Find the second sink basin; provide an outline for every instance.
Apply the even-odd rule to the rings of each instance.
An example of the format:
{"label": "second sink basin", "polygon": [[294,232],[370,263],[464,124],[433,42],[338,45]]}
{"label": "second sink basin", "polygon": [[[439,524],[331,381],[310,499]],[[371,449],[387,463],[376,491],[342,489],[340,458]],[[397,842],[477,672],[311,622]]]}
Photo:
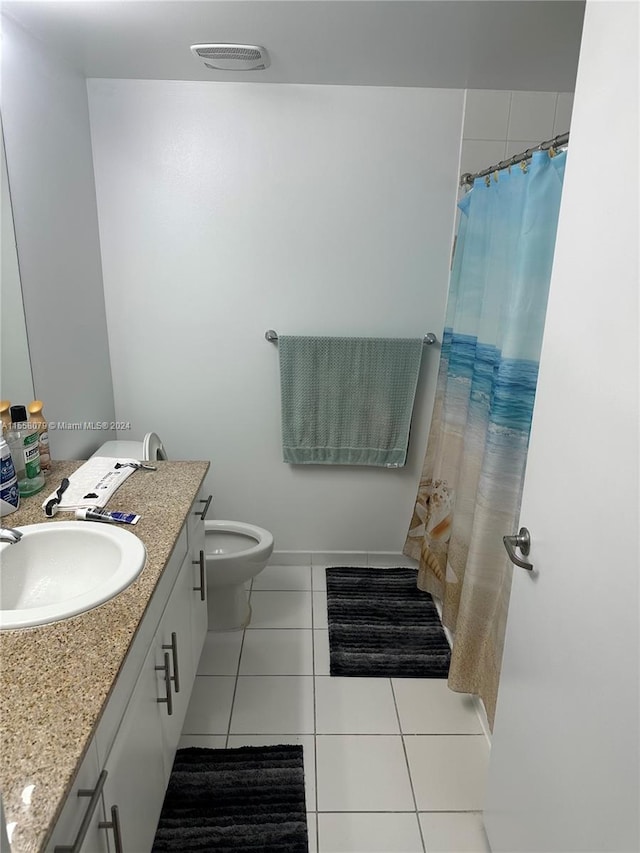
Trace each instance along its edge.
{"label": "second sink basin", "polygon": [[45,624],[67,618],[89,610],[107,601],[130,585],[140,573],[145,563],[146,551],[142,542],[133,533],[111,525],[81,521],[59,521],[16,527],[24,536],[15,544],[0,543],[0,629],[18,628]]}

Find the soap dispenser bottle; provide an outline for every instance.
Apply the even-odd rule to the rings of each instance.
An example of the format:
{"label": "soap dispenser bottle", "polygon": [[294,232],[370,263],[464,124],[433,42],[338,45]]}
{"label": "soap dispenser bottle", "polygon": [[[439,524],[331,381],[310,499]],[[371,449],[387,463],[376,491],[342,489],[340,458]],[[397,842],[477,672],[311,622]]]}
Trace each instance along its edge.
{"label": "soap dispenser bottle", "polygon": [[0,516],[5,516],[15,511],[19,508],[20,500],[18,482],[13,463],[10,449],[8,444],[4,438],[0,438]]}
{"label": "soap dispenser bottle", "polygon": [[43,402],[39,400],[35,400],[28,405],[29,419],[29,424],[38,431],[38,445],[40,456],[40,462],[41,470],[46,477],[51,467],[51,460],[49,448],[48,425],[43,413]]}
{"label": "soap dispenser bottle", "polygon": [[25,406],[15,404],[11,409],[11,429],[7,436],[18,479],[19,494],[24,498],[36,494],[45,486],[45,478],[41,471],[38,443],[39,436],[37,431],[27,421],[27,414]]}

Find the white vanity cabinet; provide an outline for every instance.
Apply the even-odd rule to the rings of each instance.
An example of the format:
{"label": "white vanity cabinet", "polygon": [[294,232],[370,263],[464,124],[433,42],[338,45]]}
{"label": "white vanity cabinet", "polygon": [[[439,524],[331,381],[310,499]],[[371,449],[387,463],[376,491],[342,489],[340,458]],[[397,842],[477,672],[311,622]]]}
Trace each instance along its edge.
{"label": "white vanity cabinet", "polygon": [[[151,848],[207,629],[206,580],[204,565],[204,526],[203,509],[208,506],[206,499],[199,497],[194,503],[162,577],[148,607],[70,795],[47,848],[47,853],[148,853]],[[100,789],[91,801],[92,813],[87,815],[88,798],[78,795],[78,790],[95,791],[98,784]]]}

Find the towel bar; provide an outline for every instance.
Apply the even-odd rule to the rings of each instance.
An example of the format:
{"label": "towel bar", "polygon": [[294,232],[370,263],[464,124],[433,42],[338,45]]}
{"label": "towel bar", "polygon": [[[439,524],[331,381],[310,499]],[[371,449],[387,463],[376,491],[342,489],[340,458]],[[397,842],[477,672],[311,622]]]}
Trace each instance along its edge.
{"label": "towel bar", "polygon": [[[431,345],[437,342],[437,338],[435,334],[430,332],[425,335],[423,339],[423,345]],[[270,329],[265,332],[265,339],[270,342],[277,343],[278,339],[278,334],[272,329]]]}

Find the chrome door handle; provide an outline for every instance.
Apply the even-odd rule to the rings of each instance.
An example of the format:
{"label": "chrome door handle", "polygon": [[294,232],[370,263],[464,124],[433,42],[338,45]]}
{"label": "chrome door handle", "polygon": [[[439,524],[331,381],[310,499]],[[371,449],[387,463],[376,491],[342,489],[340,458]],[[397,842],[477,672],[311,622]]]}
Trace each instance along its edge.
{"label": "chrome door handle", "polygon": [[171,679],[174,683],[175,692],[180,693],[179,666],[177,636],[176,632],[172,632],[171,637],[171,644],[162,644],[162,650],[171,650],[173,661],[173,671],[174,673]]}
{"label": "chrome door handle", "polygon": [[194,513],[199,516],[201,520],[205,520],[208,511],[212,500],[213,495],[211,494],[205,499],[199,499],[198,502],[205,504],[204,508],[199,512]]}
{"label": "chrome door handle", "polygon": [[[72,845],[57,845],[54,849],[54,853],[79,853],[82,846],[105,783],[107,776],[107,771],[103,770],[100,774],[95,789],[79,789],[77,793],[77,797],[89,797],[90,801],[82,821],[76,837]],[[102,823],[99,823],[99,827],[102,827]]]}
{"label": "chrome door handle", "polygon": [[199,565],[200,571],[200,586],[193,587],[193,591],[199,591],[201,601],[205,601],[206,579],[205,573],[206,563],[204,550],[200,550],[199,555],[199,560],[192,561],[192,565]]}
{"label": "chrome door handle", "polygon": [[117,805],[113,805],[111,808],[111,821],[99,822],[98,827],[104,829],[113,829],[115,853],[123,853],[122,837],[119,816],[119,810]]}
{"label": "chrome door handle", "polygon": [[521,558],[514,552],[517,547],[525,557],[529,555],[531,542],[530,537],[530,533],[526,527],[521,527],[517,535],[503,536],[503,543],[510,559],[514,564],[529,571],[533,570],[533,564]]}
{"label": "chrome door handle", "polygon": [[155,670],[164,672],[165,690],[165,698],[156,699],[156,703],[165,703],[167,706],[167,714],[172,716],[173,712],[170,665],[170,657],[168,652],[164,652],[164,664],[160,666],[155,666]]}

